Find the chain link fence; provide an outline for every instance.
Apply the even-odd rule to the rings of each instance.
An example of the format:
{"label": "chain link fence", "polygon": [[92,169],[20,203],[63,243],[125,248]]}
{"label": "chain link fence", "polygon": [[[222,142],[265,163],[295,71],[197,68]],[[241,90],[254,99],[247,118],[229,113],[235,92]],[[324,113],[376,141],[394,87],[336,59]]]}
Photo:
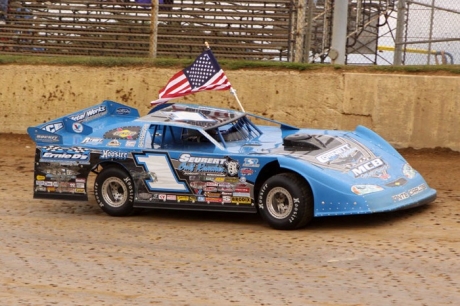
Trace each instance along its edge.
{"label": "chain link fence", "polygon": [[205,41],[209,42],[214,52],[219,58],[319,63],[330,63],[331,40],[333,36],[334,14],[346,14],[346,65],[393,65],[397,56],[401,57],[400,64],[413,65],[455,64],[460,58],[460,0],[348,0],[348,12],[338,12],[334,10],[336,0],[251,0],[229,1],[207,0],[156,0],[152,5],[151,0],[40,0],[31,1],[10,0],[0,0],[0,54],[22,54],[64,56],[72,55],[193,58],[203,50]]}
{"label": "chain link fence", "polygon": [[454,64],[460,62],[460,1],[456,0],[423,0],[411,1],[407,0],[406,21],[404,34],[403,53],[402,63],[406,65]]}

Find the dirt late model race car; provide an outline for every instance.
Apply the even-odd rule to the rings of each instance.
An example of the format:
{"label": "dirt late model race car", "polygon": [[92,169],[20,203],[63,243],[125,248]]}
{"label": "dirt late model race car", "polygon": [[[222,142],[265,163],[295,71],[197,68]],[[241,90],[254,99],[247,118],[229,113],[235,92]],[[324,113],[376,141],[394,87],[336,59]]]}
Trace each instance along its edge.
{"label": "dirt late model race car", "polygon": [[419,173],[415,171],[393,147],[374,132],[362,126],[350,131],[303,129],[244,112],[189,104],[167,103],[154,107],[146,116],[140,116],[137,109],[108,100],[99,104],[27,129],[36,144],[34,179],[34,198],[53,198],[73,200],[88,200],[88,177],[91,172],[95,173],[94,192],[96,200],[103,211],[112,216],[129,215],[142,208],[198,210],[259,213],[270,226],[277,229],[295,229],[303,227],[314,217],[374,213],[409,208],[429,203],[436,198],[436,191],[430,187]]}

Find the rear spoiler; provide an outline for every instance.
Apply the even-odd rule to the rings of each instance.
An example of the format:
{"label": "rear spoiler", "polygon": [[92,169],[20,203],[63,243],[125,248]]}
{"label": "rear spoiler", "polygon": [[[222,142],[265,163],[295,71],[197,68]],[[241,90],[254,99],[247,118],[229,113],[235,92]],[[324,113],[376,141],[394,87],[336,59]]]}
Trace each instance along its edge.
{"label": "rear spoiler", "polygon": [[85,135],[92,134],[93,128],[88,124],[91,122],[104,117],[133,117],[137,118],[140,116],[137,109],[109,100],[105,100],[101,103],[93,106],[44,123],[27,129],[27,132],[32,139],[37,145],[62,144],[62,134],[67,133]]}

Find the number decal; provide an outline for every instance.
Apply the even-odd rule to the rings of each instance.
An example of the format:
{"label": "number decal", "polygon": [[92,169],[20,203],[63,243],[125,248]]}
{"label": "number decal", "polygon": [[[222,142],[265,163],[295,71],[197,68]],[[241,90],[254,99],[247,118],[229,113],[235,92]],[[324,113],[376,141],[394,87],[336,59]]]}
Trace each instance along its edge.
{"label": "number decal", "polygon": [[189,192],[189,190],[185,183],[179,182],[172,166],[169,159],[164,155],[149,153],[145,155],[136,155],[135,157],[136,163],[143,166],[146,171],[149,175],[149,179],[145,179],[145,182],[150,191],[179,192]]}

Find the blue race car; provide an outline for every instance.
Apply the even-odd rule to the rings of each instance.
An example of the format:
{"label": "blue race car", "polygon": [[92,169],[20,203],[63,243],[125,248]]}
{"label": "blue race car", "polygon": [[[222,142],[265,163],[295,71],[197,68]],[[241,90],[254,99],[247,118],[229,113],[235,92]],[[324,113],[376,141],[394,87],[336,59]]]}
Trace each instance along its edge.
{"label": "blue race car", "polygon": [[276,229],[292,230],[304,227],[315,217],[373,213],[397,210],[423,205],[435,200],[436,193],[390,144],[368,128],[359,126],[353,131],[303,129],[244,112],[189,104],[167,103],[155,106],[147,115],[141,117],[137,109],[108,100],[99,104],[27,129],[36,144],[34,179],[34,198],[50,198],[74,200],[88,200],[88,177],[91,172],[96,173],[94,192],[96,200],[103,211],[112,216],[126,216],[144,208],[198,210],[259,213],[270,226]]}

